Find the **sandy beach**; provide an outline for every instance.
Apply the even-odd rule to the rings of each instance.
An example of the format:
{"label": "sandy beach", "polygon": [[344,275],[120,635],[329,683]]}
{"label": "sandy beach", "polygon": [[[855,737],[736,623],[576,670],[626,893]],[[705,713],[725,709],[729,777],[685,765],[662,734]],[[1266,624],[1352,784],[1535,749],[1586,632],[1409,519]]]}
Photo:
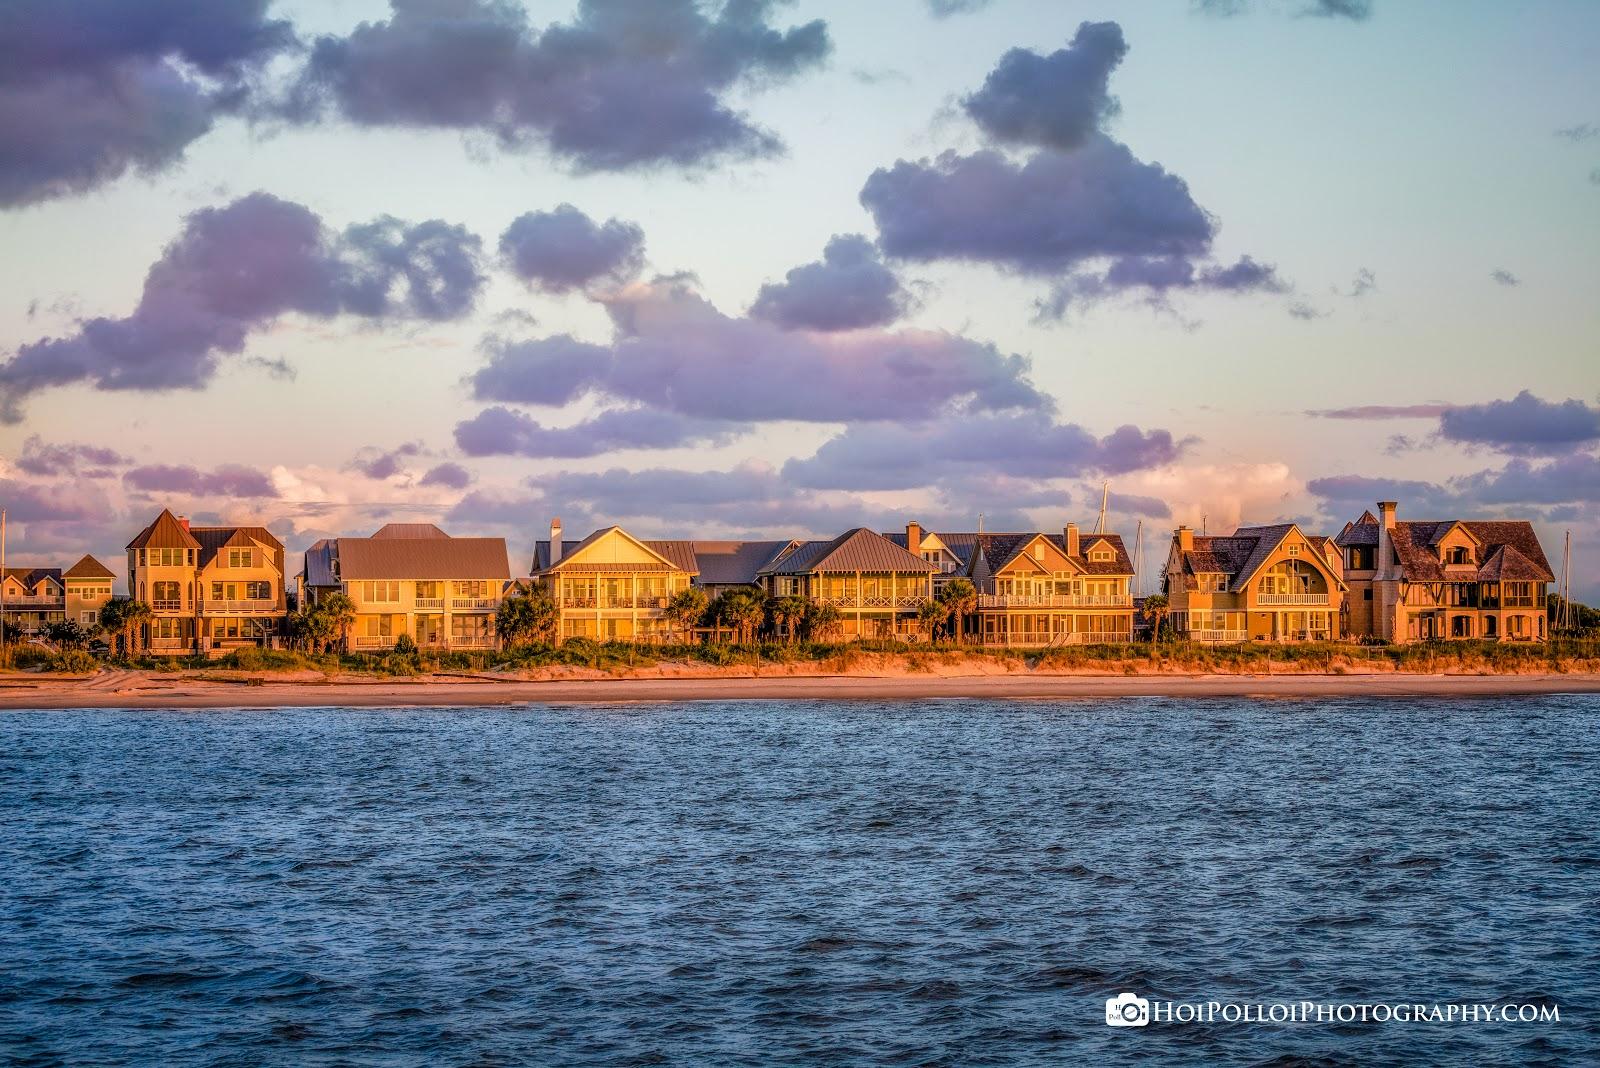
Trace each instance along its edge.
{"label": "sandy beach", "polygon": [[1195,674],[1098,675],[1080,674],[842,675],[717,675],[682,677],[616,677],[507,680],[476,676],[425,676],[412,679],[341,677],[337,679],[197,676],[121,671],[80,678],[15,675],[0,677],[0,709],[131,708],[238,708],[346,706],[386,707],[458,705],[468,706],[741,700],[915,700],[977,698],[1022,699],[1098,699],[1124,697],[1337,697],[1502,696],[1565,693],[1600,693],[1600,674]]}

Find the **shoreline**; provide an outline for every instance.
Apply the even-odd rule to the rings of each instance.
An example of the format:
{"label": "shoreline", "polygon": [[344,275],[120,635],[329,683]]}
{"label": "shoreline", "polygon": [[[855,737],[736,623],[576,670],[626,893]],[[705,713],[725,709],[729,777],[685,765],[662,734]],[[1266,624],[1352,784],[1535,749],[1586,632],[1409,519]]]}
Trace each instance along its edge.
{"label": "shoreline", "polygon": [[189,709],[230,708],[488,706],[538,704],[666,703],[717,700],[853,700],[876,701],[958,699],[1061,700],[1151,697],[1369,698],[1517,696],[1600,693],[1600,673],[1488,674],[1355,673],[1335,674],[1171,674],[725,675],[498,680],[479,676],[321,680],[185,678],[156,673],[124,672],[80,678],[0,676],[0,710],[60,710],[86,708]]}

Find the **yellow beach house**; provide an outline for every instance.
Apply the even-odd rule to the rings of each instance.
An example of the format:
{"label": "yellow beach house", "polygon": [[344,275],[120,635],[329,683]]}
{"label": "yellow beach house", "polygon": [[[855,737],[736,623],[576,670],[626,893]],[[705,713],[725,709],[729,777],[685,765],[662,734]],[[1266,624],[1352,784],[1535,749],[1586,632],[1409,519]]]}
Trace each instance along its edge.
{"label": "yellow beach house", "polygon": [[1197,535],[1190,527],[1180,526],[1174,533],[1162,577],[1173,628],[1189,640],[1205,642],[1291,642],[1335,640],[1342,636],[1345,586],[1338,549],[1325,537],[1308,535],[1292,524],[1240,527],[1228,536]]}

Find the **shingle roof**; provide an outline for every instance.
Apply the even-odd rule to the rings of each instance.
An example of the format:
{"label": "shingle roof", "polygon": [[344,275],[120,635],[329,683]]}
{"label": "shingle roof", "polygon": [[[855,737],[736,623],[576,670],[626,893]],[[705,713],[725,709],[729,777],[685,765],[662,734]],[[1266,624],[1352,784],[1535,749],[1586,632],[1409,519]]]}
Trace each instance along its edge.
{"label": "shingle roof", "polygon": [[695,540],[691,545],[698,569],[700,584],[719,585],[754,584],[762,568],[774,561],[777,555],[793,543],[788,540],[745,541],[709,541]]}
{"label": "shingle roof", "polygon": [[803,574],[815,572],[914,572],[931,573],[939,569],[882,535],[863,527],[857,527],[829,541],[807,541],[760,570],[762,574]]}
{"label": "shingle roof", "polygon": [[115,578],[115,574],[105,565],[91,555],[85,555],[64,573],[64,578]]}
{"label": "shingle roof", "polygon": [[373,533],[370,538],[379,539],[448,538],[451,537],[434,523],[388,523]]}
{"label": "shingle roof", "polygon": [[136,549],[150,547],[199,549],[199,543],[190,532],[185,530],[169,509],[163,509],[156,519],[141,531],[125,548]]}
{"label": "shingle roof", "polygon": [[1335,539],[1335,543],[1341,547],[1364,546],[1376,546],[1379,541],[1379,521],[1367,511],[1353,523],[1347,523],[1345,527]]}
{"label": "shingle roof", "polygon": [[339,577],[345,581],[372,579],[510,579],[505,539],[501,538],[453,538],[338,538],[335,543]]}
{"label": "shingle roof", "polygon": [[[1445,521],[1404,521],[1396,523],[1391,538],[1395,551],[1399,555],[1404,579],[1417,582],[1460,581],[1465,578],[1487,581],[1513,580],[1554,581],[1554,575],[1531,524],[1526,521]],[[1458,522],[1484,546],[1483,562],[1475,572],[1466,575],[1458,568],[1447,572],[1438,557],[1436,546],[1441,535]],[[1501,547],[1511,547],[1522,560],[1501,558],[1492,577],[1482,573]],[[1503,574],[1506,566],[1521,573],[1516,575]]]}
{"label": "shingle roof", "polygon": [[[970,577],[975,566],[974,549],[981,544],[983,548],[982,556],[989,573],[998,570],[1012,556],[1041,534],[1065,555],[1066,542],[1064,533],[1029,532],[1002,532],[986,533],[933,531],[934,535],[955,555],[962,566],[962,572]],[[1134,569],[1121,535],[1080,532],[1080,552],[1070,558],[1089,575],[1115,576],[1134,575]],[[1099,540],[1105,540],[1115,553],[1114,561],[1089,561],[1088,549]],[[904,532],[884,535],[903,547],[906,540]]]}

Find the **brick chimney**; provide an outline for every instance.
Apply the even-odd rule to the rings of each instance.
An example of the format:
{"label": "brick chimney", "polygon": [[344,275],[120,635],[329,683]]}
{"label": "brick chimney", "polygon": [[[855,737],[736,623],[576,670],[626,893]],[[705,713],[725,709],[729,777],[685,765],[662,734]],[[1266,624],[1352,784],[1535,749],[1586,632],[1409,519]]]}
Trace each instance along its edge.
{"label": "brick chimney", "polygon": [[1069,557],[1075,557],[1079,555],[1080,549],[1080,540],[1078,526],[1074,523],[1067,523],[1064,529],[1064,543],[1066,552]]}
{"label": "brick chimney", "polygon": [[1396,526],[1397,502],[1391,501],[1379,501],[1378,505],[1379,513],[1379,533],[1376,564],[1377,572],[1375,577],[1379,579],[1399,578],[1399,570],[1394,563],[1394,553],[1392,539],[1392,534]]}
{"label": "brick chimney", "polygon": [[1193,551],[1194,547],[1194,534],[1193,529],[1187,526],[1179,526],[1176,531],[1176,535],[1180,551],[1187,552]]}
{"label": "brick chimney", "polygon": [[190,521],[188,517],[184,515],[178,515],[176,518],[178,524],[185,532],[189,532],[190,528]]}
{"label": "brick chimney", "polygon": [[563,530],[560,518],[556,517],[551,520],[549,538],[549,555],[548,566],[553,567],[561,560],[563,548],[562,535]]}
{"label": "brick chimney", "polygon": [[922,530],[919,523],[915,521],[909,521],[906,527],[907,549],[911,554],[920,556],[920,543],[923,537]]}

